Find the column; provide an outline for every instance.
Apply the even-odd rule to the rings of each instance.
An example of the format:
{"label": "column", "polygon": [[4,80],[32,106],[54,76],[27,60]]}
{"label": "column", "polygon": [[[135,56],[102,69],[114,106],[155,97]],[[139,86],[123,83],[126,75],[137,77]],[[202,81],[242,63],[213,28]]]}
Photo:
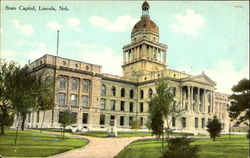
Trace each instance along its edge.
{"label": "column", "polygon": [[204,112],[207,113],[207,108],[206,103],[207,97],[206,93],[206,89],[204,89]]}
{"label": "column", "polygon": [[163,58],[164,56],[163,62],[164,60],[164,64],[166,64],[166,51],[162,52],[164,53]]}
{"label": "column", "polygon": [[191,88],[191,93],[190,97],[191,101],[190,102],[192,111],[194,111],[193,106],[193,91],[194,87],[192,85]]}
{"label": "column", "polygon": [[212,113],[213,100],[212,99],[213,97],[212,96],[213,94],[211,90],[210,91],[210,113]]}
{"label": "column", "polygon": [[127,63],[126,62],[126,53],[127,52],[123,51],[123,64]]}
{"label": "column", "polygon": [[146,57],[146,45],[144,43],[142,46],[142,51],[141,49],[142,53],[142,57]]}
{"label": "column", "polygon": [[200,88],[197,87],[197,111],[200,112],[200,103],[201,105],[200,98]]}
{"label": "column", "polygon": [[188,110],[191,110],[190,105],[190,86],[187,86],[188,90]]}

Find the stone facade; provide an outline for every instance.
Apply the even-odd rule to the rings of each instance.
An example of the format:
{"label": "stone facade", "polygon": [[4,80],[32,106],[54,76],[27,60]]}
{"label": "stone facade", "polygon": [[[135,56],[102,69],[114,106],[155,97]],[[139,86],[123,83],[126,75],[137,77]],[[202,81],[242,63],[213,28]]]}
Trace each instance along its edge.
{"label": "stone facade", "polygon": [[[168,69],[166,65],[167,45],[159,43],[159,30],[156,24],[149,17],[147,5],[143,4],[142,8],[143,14],[140,21],[134,26],[131,36],[131,43],[123,47],[123,76],[117,76],[101,73],[101,66],[50,55],[45,55],[30,64],[35,72],[40,71],[45,71],[56,80],[55,91],[55,99],[56,107],[52,110],[46,112],[44,126],[46,128],[60,128],[60,124],[58,123],[60,112],[66,109],[70,109],[74,114],[78,121],[70,127],[83,131],[86,130],[107,130],[111,119],[115,119],[118,131],[130,130],[130,120],[135,119],[140,120],[142,130],[146,130],[146,124],[148,117],[148,104],[149,96],[155,92],[155,83],[162,78],[168,79],[172,87],[175,87],[175,103],[184,111],[180,117],[176,118],[172,118],[172,128],[179,132],[200,133],[206,133],[206,124],[215,114],[224,123],[224,131],[227,132],[229,120],[226,109],[227,99],[227,95],[215,92],[216,83],[203,73],[199,75],[195,76],[174,70]],[[27,117],[27,127],[40,127],[43,115],[43,112],[31,112]]]}

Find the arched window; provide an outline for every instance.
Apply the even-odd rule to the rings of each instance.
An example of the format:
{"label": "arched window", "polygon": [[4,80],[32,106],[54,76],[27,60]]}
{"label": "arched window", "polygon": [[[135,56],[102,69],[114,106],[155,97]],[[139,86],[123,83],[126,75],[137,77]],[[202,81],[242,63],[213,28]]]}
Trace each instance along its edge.
{"label": "arched window", "polygon": [[153,94],[153,90],[150,88],[148,91],[148,97],[151,98]]}
{"label": "arched window", "polygon": [[114,96],[116,96],[116,89],[113,85],[111,89],[111,94]]}
{"label": "arched window", "polygon": [[123,87],[121,90],[121,97],[125,97],[125,89]]}
{"label": "arched window", "polygon": [[134,92],[132,88],[130,91],[130,98],[133,98],[134,96]]}
{"label": "arched window", "polygon": [[142,90],[140,90],[140,98],[143,99],[144,97],[144,91]]}
{"label": "arched window", "polygon": [[60,88],[62,89],[66,89],[66,78],[65,77],[61,77],[60,80]]}
{"label": "arched window", "polygon": [[106,87],[107,86],[103,85],[101,87],[101,96],[106,96]]}
{"label": "arched window", "polygon": [[78,90],[78,80],[77,79],[73,79],[72,82],[72,90]]}
{"label": "arched window", "polygon": [[88,92],[89,90],[89,81],[85,81],[87,80],[83,81],[83,90],[84,92]]}

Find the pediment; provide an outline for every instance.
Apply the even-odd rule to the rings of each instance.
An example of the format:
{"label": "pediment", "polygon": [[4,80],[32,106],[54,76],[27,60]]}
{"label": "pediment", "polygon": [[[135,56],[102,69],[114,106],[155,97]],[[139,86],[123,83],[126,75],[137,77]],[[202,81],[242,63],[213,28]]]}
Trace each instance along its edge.
{"label": "pediment", "polygon": [[188,82],[186,81],[193,82],[194,82],[207,85],[212,86],[216,86],[216,83],[209,78],[209,77],[204,74],[202,74],[200,75],[194,76],[185,78],[184,80],[183,78],[183,82]]}

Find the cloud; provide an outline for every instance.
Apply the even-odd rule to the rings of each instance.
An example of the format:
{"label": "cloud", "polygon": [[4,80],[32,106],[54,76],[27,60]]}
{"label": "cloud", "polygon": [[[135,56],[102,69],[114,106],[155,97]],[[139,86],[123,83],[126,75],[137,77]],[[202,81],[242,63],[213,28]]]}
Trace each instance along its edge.
{"label": "cloud", "polygon": [[20,30],[23,35],[27,36],[31,35],[34,31],[33,26],[29,24],[27,24],[21,25],[19,20],[13,20],[13,24],[16,29]]}
{"label": "cloud", "polygon": [[63,27],[56,21],[50,21],[52,22],[48,22],[46,26],[52,30],[59,30]]}
{"label": "cloud", "polygon": [[109,31],[114,32],[122,32],[127,30],[133,26],[134,26],[138,19],[136,19],[128,15],[124,15],[126,16],[118,16],[115,21],[116,22],[111,22],[107,19],[103,17],[99,16],[91,16],[89,19],[90,23],[98,27],[103,28]]}
{"label": "cloud", "polygon": [[82,23],[81,22],[78,18],[70,17],[72,18],[68,18],[66,21],[66,24],[68,27],[73,29],[79,32],[81,31],[81,28],[78,26]]}
{"label": "cloud", "polygon": [[186,9],[186,15],[177,14],[176,13],[175,18],[177,22],[178,23],[170,25],[171,28],[173,32],[179,33],[183,33],[189,35],[195,36],[198,35],[198,31],[201,29],[205,22],[205,19],[200,15],[202,14],[197,13],[193,10],[192,9],[188,9],[187,11]]}
{"label": "cloud", "polygon": [[2,33],[3,32],[3,28],[0,28],[0,32]]}

